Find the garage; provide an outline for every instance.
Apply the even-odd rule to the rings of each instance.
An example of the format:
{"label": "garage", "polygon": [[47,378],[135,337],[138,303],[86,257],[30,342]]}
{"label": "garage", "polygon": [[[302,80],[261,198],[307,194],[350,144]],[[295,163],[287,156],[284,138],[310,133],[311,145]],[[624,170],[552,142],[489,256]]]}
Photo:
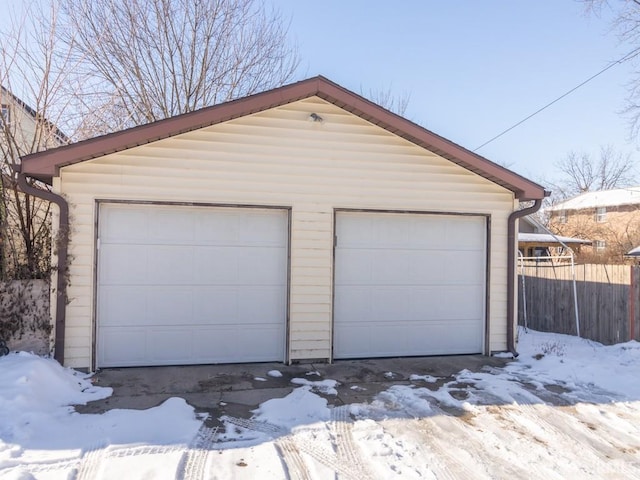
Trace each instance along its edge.
{"label": "garage", "polygon": [[[103,366],[182,364],[259,361],[303,362],[344,358],[516,351],[516,219],[536,211],[547,193],[543,187],[371,102],[322,76],[318,76],[207,108],[22,157],[18,182],[25,192],[56,203],[58,214],[52,226],[57,237],[55,269],[69,273],[58,277],[51,300],[54,357],[65,366],[90,370]],[[31,187],[32,179],[48,183],[50,192]]]}
{"label": "garage", "polygon": [[100,202],[99,207],[96,330],[97,367],[284,361],[287,311],[288,233],[289,215],[287,209],[273,209],[116,203]]}
{"label": "garage", "polygon": [[486,250],[487,236],[486,217],[479,215],[458,215],[338,211],[336,216],[334,335],[334,358],[353,358],[482,353],[484,340],[486,291]]}

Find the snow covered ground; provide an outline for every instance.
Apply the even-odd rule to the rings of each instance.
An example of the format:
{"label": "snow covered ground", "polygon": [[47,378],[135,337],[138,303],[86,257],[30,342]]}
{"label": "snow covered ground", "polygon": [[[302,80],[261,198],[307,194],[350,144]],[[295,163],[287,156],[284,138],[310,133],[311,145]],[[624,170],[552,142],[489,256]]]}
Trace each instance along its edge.
{"label": "snow covered ground", "polygon": [[[346,478],[350,479],[383,478],[423,479],[438,478],[536,478],[555,479],[578,478],[640,478],[640,344],[636,342],[606,346],[569,336],[520,331],[519,358],[504,368],[493,368],[477,373],[462,371],[443,385],[434,377],[413,375],[411,385],[396,385],[377,395],[371,403],[329,407],[325,396],[335,393],[335,380],[314,380],[312,376],[294,381],[297,386],[290,395],[262,403],[251,420],[224,417],[225,429],[209,429],[185,401],[176,397],[146,411],[114,410],[101,415],[77,414],[71,406],[111,395],[110,389],[93,386],[87,376],[62,367],[54,361],[22,352],[0,358],[0,478],[19,479],[194,478],[215,479]],[[265,371],[264,376],[278,376],[278,371]]]}

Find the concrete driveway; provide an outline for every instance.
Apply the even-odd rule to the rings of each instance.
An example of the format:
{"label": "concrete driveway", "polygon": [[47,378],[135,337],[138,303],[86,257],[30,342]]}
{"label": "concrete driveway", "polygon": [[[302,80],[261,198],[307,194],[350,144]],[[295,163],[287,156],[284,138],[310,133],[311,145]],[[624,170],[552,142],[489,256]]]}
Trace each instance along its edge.
{"label": "concrete driveway", "polygon": [[[100,413],[116,408],[145,409],[159,405],[167,399],[173,397],[182,397],[199,412],[210,413],[208,424],[217,426],[218,418],[224,415],[242,418],[251,418],[251,411],[268,399],[286,397],[296,386],[291,379],[304,379],[315,382],[330,379],[337,381],[337,395],[325,395],[330,405],[339,405],[370,401],[378,393],[394,385],[411,384],[410,375],[428,375],[440,378],[437,382],[428,384],[429,388],[436,390],[461,370],[479,371],[486,367],[504,366],[509,360],[478,355],[351,360],[337,361],[331,364],[323,363],[309,363],[290,365],[270,363],[152,367],[111,368],[98,371],[93,377],[94,384],[113,388],[113,395],[107,399],[77,406],[76,410],[81,413]],[[281,377],[269,375],[272,371],[281,372]]]}

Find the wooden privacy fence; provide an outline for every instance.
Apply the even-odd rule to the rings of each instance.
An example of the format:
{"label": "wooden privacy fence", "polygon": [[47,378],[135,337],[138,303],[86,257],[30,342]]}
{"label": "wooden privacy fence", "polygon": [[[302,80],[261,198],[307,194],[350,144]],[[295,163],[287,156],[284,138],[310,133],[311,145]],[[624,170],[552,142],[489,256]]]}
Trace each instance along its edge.
{"label": "wooden privacy fence", "polygon": [[[575,266],[576,289],[580,328],[580,336],[606,344],[621,343],[632,339],[640,340],[640,266],[584,264]],[[555,265],[550,262],[540,262],[536,264],[518,265],[518,325],[525,325],[525,304],[527,326],[535,330],[576,335],[576,329],[572,267],[568,264]]]}

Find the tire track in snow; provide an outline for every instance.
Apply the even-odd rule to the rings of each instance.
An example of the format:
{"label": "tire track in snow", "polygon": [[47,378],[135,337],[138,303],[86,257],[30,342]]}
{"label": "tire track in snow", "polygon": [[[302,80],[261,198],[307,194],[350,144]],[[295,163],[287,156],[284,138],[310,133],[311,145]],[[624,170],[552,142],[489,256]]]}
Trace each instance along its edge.
{"label": "tire track in snow", "polygon": [[275,442],[275,446],[285,467],[286,473],[289,480],[312,480],[312,477],[295,443],[291,437],[283,437]]}
{"label": "tire track in snow", "polygon": [[209,455],[217,439],[218,427],[210,428],[203,423],[187,450],[183,455],[179,463],[176,476],[177,480],[182,480],[203,479]]}
{"label": "tire track in snow", "polygon": [[[546,434],[561,439],[562,445],[571,445],[587,465],[591,470],[598,471],[600,475],[613,475],[617,478],[621,473],[625,478],[636,479],[640,474],[640,470],[631,466],[622,459],[613,457],[620,451],[610,441],[590,428],[586,422],[581,422],[576,415],[566,413],[559,408],[537,405],[519,405],[514,408],[504,408],[505,413],[513,423],[517,424],[528,433],[536,426],[542,429],[542,435]],[[551,444],[558,444],[552,438]]]}
{"label": "tire track in snow", "polygon": [[[464,440],[452,439],[452,432],[450,428],[444,428],[435,421],[438,417],[429,417],[415,421],[418,427],[414,430],[423,440],[423,445],[431,451],[435,461],[433,470],[437,478],[449,479],[449,480],[482,478],[484,477],[479,475],[483,468],[470,468],[467,462],[463,461],[461,455],[456,455],[456,453],[462,453],[459,446],[464,444]],[[451,417],[443,412],[444,418],[454,419],[456,417]],[[469,455],[469,448],[463,451]],[[385,432],[390,433],[386,427]],[[488,475],[483,478],[490,478]],[[471,456],[474,461],[476,459]],[[406,423],[404,427],[406,430]]]}
{"label": "tire track in snow", "polygon": [[287,433],[283,428],[266,422],[261,422],[250,419],[239,418],[225,415],[219,418],[221,421],[230,423],[245,429],[267,434],[274,436],[281,436]]}
{"label": "tire track in snow", "polygon": [[[55,460],[50,462],[22,464],[7,468],[0,471],[4,475],[5,473],[26,472],[30,474],[41,473],[52,473],[64,470],[68,470],[72,472],[77,472],[81,461],[78,457],[73,459]],[[22,478],[21,476],[17,476],[14,478]]]}
{"label": "tire track in snow", "polygon": [[331,421],[329,424],[330,431],[333,439],[337,454],[337,459],[339,463],[348,465],[358,479],[371,479],[373,476],[363,462],[358,448],[353,438],[352,431],[353,424],[350,419],[348,406],[342,406],[338,407],[334,407],[331,412]]}
{"label": "tire track in snow", "polygon": [[309,441],[298,436],[294,436],[292,440],[294,441],[299,451],[303,452],[322,464],[331,469],[342,478],[357,480],[370,477],[362,477],[363,473],[359,468],[354,468],[350,465],[342,462],[334,451],[321,446],[318,442]]}
{"label": "tire track in snow", "polygon": [[77,471],[76,480],[94,480],[97,476],[99,465],[104,455],[104,450],[102,445],[88,449],[84,452],[80,461],[80,465]]}
{"label": "tire track in snow", "polygon": [[[459,417],[447,413],[432,402],[432,415],[411,420],[390,420],[382,423],[385,433],[395,438],[407,438],[430,455],[434,467],[430,467],[438,478],[457,479],[462,478],[469,479],[484,478],[488,479],[499,478],[530,478],[530,472],[505,459],[502,442],[496,442],[495,448],[488,448],[487,438],[480,428],[474,426],[473,419],[476,415],[468,413]],[[506,450],[510,450],[507,442]],[[478,407],[483,411],[485,407]],[[505,426],[501,424],[499,430]]]}
{"label": "tire track in snow", "polygon": [[353,480],[363,480],[359,475],[360,471],[351,469],[349,465],[342,464],[338,459],[338,457],[335,452],[326,448],[320,447],[316,443],[307,441],[308,440],[301,441],[296,437],[295,442],[299,450],[305,453],[325,466],[330,468],[337,474]]}
{"label": "tire track in snow", "polygon": [[106,452],[103,458],[107,459],[110,458],[122,458],[149,455],[160,455],[173,453],[184,450],[184,447],[174,445],[160,446],[155,446],[144,445],[140,446],[112,449]]}

